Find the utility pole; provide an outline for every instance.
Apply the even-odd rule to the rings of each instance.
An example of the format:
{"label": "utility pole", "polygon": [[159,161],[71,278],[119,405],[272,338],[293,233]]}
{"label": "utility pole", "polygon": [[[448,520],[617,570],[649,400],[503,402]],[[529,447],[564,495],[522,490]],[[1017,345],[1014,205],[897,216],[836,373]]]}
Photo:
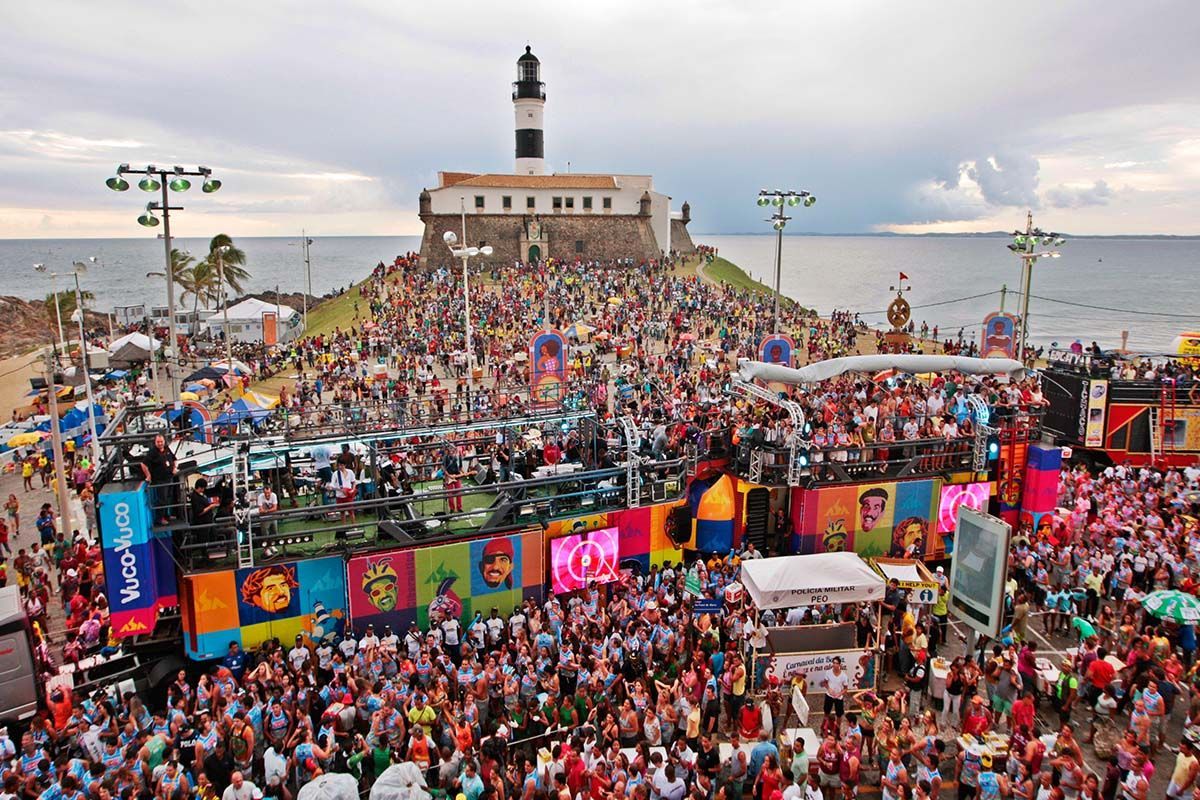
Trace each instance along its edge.
{"label": "utility pole", "polygon": [[307,237],[306,233],[302,228],[303,251],[306,269],[306,289],[303,301],[303,322],[306,333],[308,326],[308,309],[307,300],[312,291],[311,282],[311,272],[310,247],[312,240]]}
{"label": "utility pole", "polygon": [[46,351],[44,366],[46,383],[48,388],[52,447],[60,521],[60,529],[68,535],[73,529],[64,458],[61,427],[61,419],[58,412],[57,389],[55,378],[55,368],[50,351]]}

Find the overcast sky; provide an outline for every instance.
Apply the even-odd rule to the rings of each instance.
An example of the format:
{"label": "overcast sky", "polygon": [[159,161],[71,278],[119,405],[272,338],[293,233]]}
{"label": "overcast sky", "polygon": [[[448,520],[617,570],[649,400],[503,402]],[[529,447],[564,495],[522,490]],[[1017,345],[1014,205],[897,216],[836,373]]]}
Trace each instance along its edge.
{"label": "overcast sky", "polygon": [[541,59],[547,94],[545,152],[555,171],[648,173],[675,204],[690,200],[696,233],[767,230],[753,199],[761,187],[807,189],[819,195],[817,207],[799,210],[793,229],[829,232],[1011,230],[1031,207],[1039,224],[1071,233],[1200,233],[1200,6],[1191,2],[779,2],[422,3],[382,0],[347,2],[104,2],[6,3],[0,16],[0,237],[137,236],[139,207],[151,198],[135,189],[116,195],[102,184],[118,163],[208,164],[225,185],[216,196],[190,191],[173,223],[176,235],[293,235],[302,227],[318,234],[418,234],[417,195],[442,170],[510,172],[514,166],[510,82],[526,42]]}

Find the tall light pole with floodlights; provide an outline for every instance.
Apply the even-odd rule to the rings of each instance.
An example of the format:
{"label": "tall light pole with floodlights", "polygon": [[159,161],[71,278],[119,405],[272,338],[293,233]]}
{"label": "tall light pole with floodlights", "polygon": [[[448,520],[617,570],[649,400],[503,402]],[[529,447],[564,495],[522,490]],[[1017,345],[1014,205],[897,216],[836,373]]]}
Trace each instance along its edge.
{"label": "tall light pole with floodlights", "polygon": [[468,381],[468,415],[473,414],[474,375],[472,360],[474,355],[472,344],[469,284],[469,259],[478,256],[490,257],[494,252],[492,246],[471,247],[466,244],[465,198],[462,207],[462,241],[460,245],[458,237],[453,231],[446,231],[443,235],[443,240],[455,258],[461,259],[463,272],[463,284],[466,362]]}
{"label": "tall light pole with floodlights", "polygon": [[57,289],[57,273],[53,272],[47,273],[47,266],[43,263],[34,263],[34,270],[41,273],[50,275],[52,282],[52,295],[55,307],[58,338],[58,345],[55,357],[58,358],[58,353],[66,348],[62,323],[60,298]]}
{"label": "tall light pole with floodlights", "polygon": [[1034,227],[1031,212],[1027,212],[1027,226],[1025,231],[1013,231],[1013,243],[1008,245],[1008,249],[1018,255],[1022,266],[1021,279],[1022,291],[1018,358],[1024,363],[1028,341],[1029,321],[1029,304],[1033,266],[1040,258],[1059,258],[1061,254],[1055,249],[1045,249],[1061,247],[1066,241],[1064,237],[1057,233],[1044,231]]}
{"label": "tall light pole with floodlights", "polygon": [[[78,277],[87,271],[89,264],[99,264],[98,257],[92,256],[86,261],[74,261],[69,272],[47,272],[44,264],[34,265],[39,272],[49,274],[53,282],[56,301],[56,310],[58,310],[58,302],[56,280],[59,276],[74,278],[75,308],[71,316],[71,321],[78,323],[79,343],[81,357],[80,366],[84,382],[88,407],[88,420],[92,460],[96,464],[100,464],[100,449],[94,411],[94,401],[88,365],[88,358],[84,324],[84,310],[83,295]],[[58,316],[60,342],[65,353],[69,351],[63,335],[61,324],[61,312]]]}
{"label": "tall light pole with floodlights", "polygon": [[779,314],[783,232],[787,224],[792,218],[784,214],[784,206],[796,207],[802,204],[807,208],[815,205],[817,198],[808,191],[778,190],[764,190],[760,191],[757,202],[760,207],[775,207],[775,212],[764,221],[772,223],[777,235],[774,292],[773,333],[780,333],[779,324]]}
{"label": "tall light pole with floodlights", "polygon": [[145,227],[156,227],[161,223],[154,212],[161,212],[166,266],[169,343],[167,366],[171,401],[178,400],[178,386],[171,372],[171,362],[178,346],[175,315],[174,276],[171,256],[172,240],[170,230],[169,211],[183,210],[181,206],[170,206],[168,191],[183,192],[191,188],[191,177],[203,178],[201,189],[203,193],[212,194],[221,189],[222,181],[212,177],[210,168],[204,166],[188,169],[182,166],[158,167],[152,164],[142,168],[131,168],[129,164],[120,164],[115,176],[106,180],[106,185],[114,191],[123,192],[131,187],[123,175],[143,175],[137,186],[147,193],[161,192],[161,201],[147,203],[144,213],[138,217],[138,222]]}

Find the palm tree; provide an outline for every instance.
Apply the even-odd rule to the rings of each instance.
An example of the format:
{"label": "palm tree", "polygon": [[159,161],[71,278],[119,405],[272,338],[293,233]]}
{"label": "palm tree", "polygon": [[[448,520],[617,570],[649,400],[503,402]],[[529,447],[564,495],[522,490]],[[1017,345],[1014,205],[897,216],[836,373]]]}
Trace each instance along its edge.
{"label": "palm tree", "polygon": [[190,294],[193,298],[193,319],[197,316],[199,306],[202,301],[206,307],[218,298],[218,294],[216,285],[217,275],[215,267],[206,260],[193,265],[189,272],[188,279],[188,284],[185,290],[185,295]]}
{"label": "palm tree", "polygon": [[171,270],[173,282],[183,289],[178,302],[182,305],[187,295],[193,293],[194,289],[193,279],[195,259],[189,252],[172,248],[171,253]]}
{"label": "palm tree", "polygon": [[[76,308],[75,290],[64,290],[57,293],[59,313],[64,320],[68,320]],[[49,293],[44,300],[44,305],[47,314],[52,323],[56,320],[55,301],[55,293]],[[82,289],[81,294],[85,311],[89,302],[95,299],[92,292]]]}
{"label": "palm tree", "polygon": [[[245,260],[245,252],[234,245],[232,238],[225,234],[218,234],[210,240],[209,253],[205,260],[214,274],[223,273],[223,284],[236,294],[241,294],[244,290],[244,283],[250,279],[250,273],[244,268]],[[221,279],[214,277],[214,283],[219,284]],[[222,287],[217,285],[218,294]],[[217,266],[220,259],[220,268]]]}

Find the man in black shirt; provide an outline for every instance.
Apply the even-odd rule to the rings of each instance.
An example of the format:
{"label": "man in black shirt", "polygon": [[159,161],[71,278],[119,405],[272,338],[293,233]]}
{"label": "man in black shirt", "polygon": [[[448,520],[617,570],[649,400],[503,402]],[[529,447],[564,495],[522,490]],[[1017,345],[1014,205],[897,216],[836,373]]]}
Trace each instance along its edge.
{"label": "man in black shirt", "polygon": [[175,505],[175,477],[177,473],[176,455],[167,447],[164,436],[157,435],[152,446],[140,465],[145,479],[151,485],[152,503],[157,524],[164,525],[168,523],[172,505]]}
{"label": "man in black shirt", "polygon": [[[210,497],[207,493],[208,485],[206,479],[200,477],[189,496],[189,504],[191,521],[193,526],[211,525],[215,522],[216,511],[220,504],[220,497]],[[205,531],[206,536],[211,537],[211,531]]]}
{"label": "man in black shirt", "polygon": [[713,744],[710,736],[701,736],[699,752],[697,754],[696,763],[697,769],[700,773],[708,776],[714,780],[718,778],[721,768],[721,761],[719,751]]}

